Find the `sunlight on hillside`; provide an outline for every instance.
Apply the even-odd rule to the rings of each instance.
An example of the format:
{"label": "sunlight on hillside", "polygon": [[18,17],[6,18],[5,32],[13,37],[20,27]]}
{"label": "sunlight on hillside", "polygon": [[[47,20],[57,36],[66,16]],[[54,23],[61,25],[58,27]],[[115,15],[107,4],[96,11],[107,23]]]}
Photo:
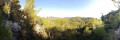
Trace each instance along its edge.
{"label": "sunlight on hillside", "polygon": [[118,0],[0,0],[0,40],[120,40],[120,1]]}

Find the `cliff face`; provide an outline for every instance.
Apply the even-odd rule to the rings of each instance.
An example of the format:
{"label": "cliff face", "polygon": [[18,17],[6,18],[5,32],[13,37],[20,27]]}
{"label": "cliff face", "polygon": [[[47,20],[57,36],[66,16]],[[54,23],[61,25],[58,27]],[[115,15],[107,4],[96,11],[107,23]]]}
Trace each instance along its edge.
{"label": "cliff face", "polygon": [[13,40],[22,40],[22,35],[21,26],[17,23],[19,22],[8,21],[10,20],[5,20],[5,26],[6,28],[10,27],[13,34],[12,37]]}

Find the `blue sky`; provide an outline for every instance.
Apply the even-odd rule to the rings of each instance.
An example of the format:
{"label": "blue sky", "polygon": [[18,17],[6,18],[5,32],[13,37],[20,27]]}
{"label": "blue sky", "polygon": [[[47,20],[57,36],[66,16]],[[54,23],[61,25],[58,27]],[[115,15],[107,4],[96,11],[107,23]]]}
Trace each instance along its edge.
{"label": "blue sky", "polygon": [[[60,10],[69,11],[73,11],[84,10],[92,6],[96,1],[97,0],[91,0],[93,1],[89,0],[35,0],[35,2],[36,8],[34,9],[37,9],[42,8],[44,10],[57,10],[62,11]],[[25,0],[20,0],[20,4],[23,6],[25,5]],[[22,7],[22,8],[23,8],[23,7]]]}
{"label": "blue sky", "polygon": [[[51,16],[58,17],[74,17],[78,16],[85,17],[89,17],[100,18],[101,14],[101,13],[105,13],[105,14],[110,11],[113,10],[117,9],[111,4],[113,4],[112,1],[108,0],[104,1],[106,0],[35,0],[35,5],[36,5],[35,9],[39,9],[42,8],[42,9],[38,14],[38,16],[45,17],[49,16],[47,17]],[[21,9],[23,9],[25,4],[25,0],[20,0],[20,5],[21,3],[22,7]],[[108,9],[109,10],[104,10],[104,9]]]}

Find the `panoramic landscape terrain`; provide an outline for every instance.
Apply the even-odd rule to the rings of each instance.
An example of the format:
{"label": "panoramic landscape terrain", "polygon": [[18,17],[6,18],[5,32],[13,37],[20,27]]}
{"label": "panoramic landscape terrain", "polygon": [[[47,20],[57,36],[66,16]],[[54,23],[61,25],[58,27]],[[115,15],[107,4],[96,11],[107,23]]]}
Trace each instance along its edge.
{"label": "panoramic landscape terrain", "polygon": [[0,40],[120,40],[120,0],[0,0]]}

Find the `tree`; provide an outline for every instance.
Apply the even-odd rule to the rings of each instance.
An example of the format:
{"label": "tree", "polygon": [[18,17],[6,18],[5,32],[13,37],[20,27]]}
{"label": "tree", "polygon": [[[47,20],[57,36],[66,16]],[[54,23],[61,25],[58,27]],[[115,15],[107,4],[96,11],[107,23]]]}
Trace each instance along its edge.
{"label": "tree", "polygon": [[105,29],[103,28],[97,28],[95,31],[95,35],[98,37],[95,38],[99,37],[97,38],[103,40],[103,38],[107,36],[107,33]]}
{"label": "tree", "polygon": [[5,25],[5,23],[3,22],[5,19],[6,18],[2,15],[0,15],[0,40],[12,40],[12,32],[10,27],[6,28]]}
{"label": "tree", "polygon": [[120,8],[120,0],[111,0],[113,1],[115,6],[118,8]]}
{"label": "tree", "polygon": [[18,21],[22,20],[22,14],[20,9],[21,7],[19,3],[19,0],[14,0],[13,2],[13,0],[9,3],[11,4],[10,7],[11,5],[10,9],[11,7],[10,15],[10,20],[14,21]]}
{"label": "tree", "polygon": [[5,4],[3,8],[3,9],[5,12],[5,13],[8,17],[9,19],[10,15],[10,6],[7,4]]}
{"label": "tree", "polygon": [[10,27],[6,28],[3,24],[4,23],[0,24],[0,40],[12,40],[12,32]]}
{"label": "tree", "polygon": [[26,31],[25,35],[26,33],[25,40],[27,37],[27,40],[32,39],[34,39],[34,32],[33,28],[36,23],[37,17],[37,16],[34,9],[35,5],[34,6],[35,0],[26,0],[26,4],[23,11],[22,11],[24,16],[26,16],[26,18],[23,18],[24,22],[25,22],[26,26],[22,28]]}

